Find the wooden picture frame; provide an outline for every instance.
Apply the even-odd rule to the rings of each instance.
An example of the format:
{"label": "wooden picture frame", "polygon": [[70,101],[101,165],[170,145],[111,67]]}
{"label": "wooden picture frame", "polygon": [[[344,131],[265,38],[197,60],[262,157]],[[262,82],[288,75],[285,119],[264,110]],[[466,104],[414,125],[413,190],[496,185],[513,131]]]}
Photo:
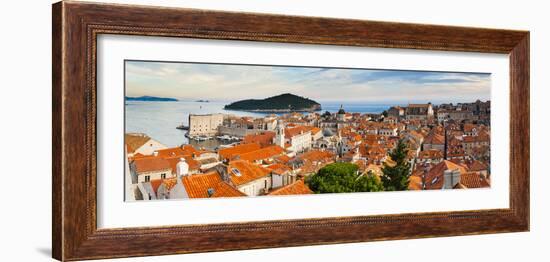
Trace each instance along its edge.
{"label": "wooden picture frame", "polygon": [[[74,260],[156,255],[308,245],[494,233],[529,231],[529,32],[491,29],[366,21],[211,11],[187,9],[105,4],[66,1],[53,4],[53,44],[52,48],[53,78],[52,82],[53,126],[52,148],[53,160],[52,202],[53,208],[52,235],[53,257],[59,260]],[[96,225],[97,191],[96,180],[96,43],[99,34],[137,35],[295,43],[351,46],[493,53],[509,54],[510,61],[510,207],[505,209],[328,218],[239,223],[110,229],[98,229]],[[141,248],[146,244],[154,243],[155,248]]]}

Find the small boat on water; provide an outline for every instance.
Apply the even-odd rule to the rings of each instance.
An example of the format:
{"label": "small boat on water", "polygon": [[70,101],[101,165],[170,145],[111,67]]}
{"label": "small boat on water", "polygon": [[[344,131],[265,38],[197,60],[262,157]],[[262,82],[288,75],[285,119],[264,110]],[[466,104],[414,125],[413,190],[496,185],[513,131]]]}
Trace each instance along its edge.
{"label": "small boat on water", "polygon": [[189,126],[184,126],[186,125],[182,124],[178,126],[177,125],[176,129],[183,130],[189,130]]}
{"label": "small boat on water", "polygon": [[199,136],[194,137],[190,138],[198,141],[205,141],[213,139],[213,137],[202,135],[200,136]]}
{"label": "small boat on water", "polygon": [[230,136],[226,135],[221,135],[223,136],[218,136],[216,137],[220,140],[225,140],[223,141],[228,140],[232,139],[231,138]]}

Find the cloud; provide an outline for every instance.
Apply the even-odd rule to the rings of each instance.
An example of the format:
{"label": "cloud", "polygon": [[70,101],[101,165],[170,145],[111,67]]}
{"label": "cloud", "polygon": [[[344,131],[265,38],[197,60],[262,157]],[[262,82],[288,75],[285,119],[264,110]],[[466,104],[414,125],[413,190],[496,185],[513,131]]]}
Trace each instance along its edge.
{"label": "cloud", "polygon": [[490,74],[482,73],[470,73],[356,69],[268,66],[213,64],[158,62],[134,61],[126,61],[126,93],[131,96],[146,95],[175,97],[182,99],[203,99],[230,101],[251,98],[262,98],[288,92],[318,100],[347,101],[430,101],[464,101],[490,98]]}

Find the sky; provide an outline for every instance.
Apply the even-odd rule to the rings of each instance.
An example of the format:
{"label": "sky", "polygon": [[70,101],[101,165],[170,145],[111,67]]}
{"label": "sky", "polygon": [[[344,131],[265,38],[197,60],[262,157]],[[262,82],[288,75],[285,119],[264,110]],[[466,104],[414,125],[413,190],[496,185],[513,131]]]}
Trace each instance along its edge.
{"label": "sky", "polygon": [[285,93],[290,93],[312,99],[319,102],[339,101],[344,102],[430,102],[434,103],[467,102],[490,99],[490,74],[484,73],[441,72],[365,69],[351,69],[273,66],[170,62],[135,61],[126,61],[126,96],[147,96],[168,97],[191,101],[201,99],[216,101],[234,101],[246,99],[261,99]]}

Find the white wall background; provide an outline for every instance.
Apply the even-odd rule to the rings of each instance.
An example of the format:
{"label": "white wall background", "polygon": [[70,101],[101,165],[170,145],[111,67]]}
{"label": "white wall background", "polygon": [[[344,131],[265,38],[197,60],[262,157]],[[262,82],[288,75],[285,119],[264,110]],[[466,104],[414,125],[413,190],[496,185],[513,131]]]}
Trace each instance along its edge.
{"label": "white wall background", "polygon": [[[335,1],[309,1],[285,0],[247,1],[243,0],[223,1],[127,1],[119,0],[110,2],[141,3],[211,9],[378,20],[531,30],[531,36],[531,169],[531,233],[506,234],[365,243],[242,251],[127,259],[123,261],[210,261],[214,260],[235,261],[291,261],[305,259],[315,261],[357,260],[386,261],[404,260],[411,261],[462,261],[466,260],[483,261],[548,261],[546,249],[550,238],[550,212],[548,208],[550,177],[545,166],[550,145],[544,136],[548,127],[544,100],[550,97],[546,75],[549,67],[550,29],[544,25],[548,22],[547,9],[543,1],[437,1],[356,1],[341,0]],[[51,1],[11,1],[4,3],[0,11],[2,38],[0,52],[0,61],[2,70],[0,85],[0,136],[2,140],[0,155],[2,185],[0,225],[1,261],[48,261],[51,254],[51,125]],[[27,172],[19,173],[21,167]]]}

